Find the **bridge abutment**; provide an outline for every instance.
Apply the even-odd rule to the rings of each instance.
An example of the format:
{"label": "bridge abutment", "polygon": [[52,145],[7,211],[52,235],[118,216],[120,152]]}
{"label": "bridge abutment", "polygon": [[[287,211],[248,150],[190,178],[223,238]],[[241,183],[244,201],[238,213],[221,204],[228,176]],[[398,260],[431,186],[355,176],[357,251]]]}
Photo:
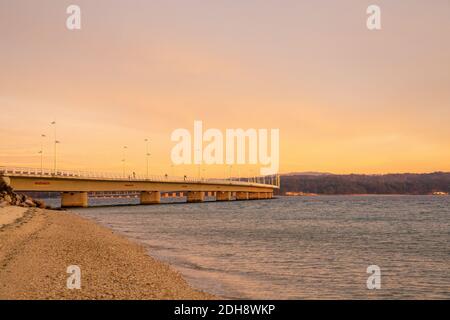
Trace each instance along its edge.
{"label": "bridge abutment", "polygon": [[88,207],[88,193],[86,192],[63,192],[61,196],[61,207]]}
{"label": "bridge abutment", "polygon": [[144,205],[151,204],[158,204],[160,203],[161,195],[159,191],[144,191],[140,193],[140,204]]}
{"label": "bridge abutment", "polygon": [[205,194],[205,192],[199,191],[191,191],[187,192],[187,202],[189,203],[204,202]]}

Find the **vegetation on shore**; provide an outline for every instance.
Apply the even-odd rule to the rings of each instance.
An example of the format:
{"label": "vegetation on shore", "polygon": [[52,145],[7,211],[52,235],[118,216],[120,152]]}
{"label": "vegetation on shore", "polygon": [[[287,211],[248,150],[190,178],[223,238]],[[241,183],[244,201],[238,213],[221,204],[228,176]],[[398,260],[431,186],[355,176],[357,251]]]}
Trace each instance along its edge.
{"label": "vegetation on shore", "polygon": [[280,193],[295,192],[309,194],[341,195],[350,194],[395,194],[424,195],[442,192],[443,193],[450,193],[450,173],[438,172],[426,174],[412,174],[408,173],[404,174],[368,175],[353,174],[347,175],[321,174],[296,174],[281,176],[281,186]]}

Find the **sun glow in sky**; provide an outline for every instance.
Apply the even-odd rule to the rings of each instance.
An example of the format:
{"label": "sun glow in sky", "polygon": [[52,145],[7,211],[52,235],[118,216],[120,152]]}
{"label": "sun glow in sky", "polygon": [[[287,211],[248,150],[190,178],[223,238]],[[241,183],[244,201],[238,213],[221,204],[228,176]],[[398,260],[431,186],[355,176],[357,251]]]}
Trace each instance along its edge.
{"label": "sun glow in sky", "polygon": [[[40,167],[40,142],[44,144],[44,165],[51,168],[53,132],[49,122],[56,120],[59,168],[122,172],[123,146],[127,146],[127,170],[145,173],[145,138],[150,139],[150,169],[153,174],[195,175],[196,166],[171,166],[170,151],[174,144],[170,139],[171,132],[178,128],[193,129],[193,120],[201,120],[206,128],[280,128],[280,172],[317,171],[339,173],[372,173],[450,171],[450,2],[446,0],[373,1],[357,0],[329,1],[272,0],[260,1],[141,0],[51,1],[0,0],[0,165]],[[382,31],[369,31],[366,27],[366,7],[376,2],[382,9]],[[82,29],[77,31],[66,30],[66,7],[73,3],[79,4],[82,14]],[[202,175],[221,176],[228,174],[225,166],[204,166]],[[242,166],[240,175],[254,174],[258,167]]]}

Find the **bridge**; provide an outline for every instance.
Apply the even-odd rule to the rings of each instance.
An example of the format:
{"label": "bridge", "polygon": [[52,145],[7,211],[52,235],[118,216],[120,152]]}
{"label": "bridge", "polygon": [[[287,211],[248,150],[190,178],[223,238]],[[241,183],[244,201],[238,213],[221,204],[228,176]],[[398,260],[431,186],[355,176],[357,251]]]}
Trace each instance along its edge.
{"label": "bridge", "polygon": [[188,203],[205,201],[205,196],[214,196],[216,201],[272,199],[274,190],[279,189],[279,176],[270,176],[254,178],[246,178],[246,182],[241,179],[212,179],[160,176],[144,176],[134,175],[126,177],[118,174],[60,170],[56,171],[30,168],[10,168],[0,167],[0,177],[17,192],[57,192],[61,194],[61,207],[88,207],[88,193],[134,192],[139,194],[141,204],[157,204],[161,202],[161,194],[174,193],[181,196],[186,196]]}

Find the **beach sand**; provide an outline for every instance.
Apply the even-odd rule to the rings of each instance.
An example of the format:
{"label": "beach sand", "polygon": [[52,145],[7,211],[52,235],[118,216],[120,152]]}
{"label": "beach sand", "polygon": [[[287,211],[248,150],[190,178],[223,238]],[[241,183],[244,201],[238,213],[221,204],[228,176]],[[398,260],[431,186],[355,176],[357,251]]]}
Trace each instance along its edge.
{"label": "beach sand", "polygon": [[[34,208],[27,209],[9,206],[0,208],[0,248],[0,299],[214,299],[214,296],[195,290],[189,286],[179,273],[166,264],[158,261],[149,256],[146,248],[114,233],[110,230],[91,221],[68,212],[46,210]],[[78,265],[81,270],[81,289],[68,289],[66,283],[70,274],[66,273],[69,265]]]}
{"label": "beach sand", "polygon": [[25,213],[27,212],[27,208],[20,207],[14,206],[9,206],[5,207],[1,207],[0,210],[0,228],[4,226],[12,223],[22,218]]}

